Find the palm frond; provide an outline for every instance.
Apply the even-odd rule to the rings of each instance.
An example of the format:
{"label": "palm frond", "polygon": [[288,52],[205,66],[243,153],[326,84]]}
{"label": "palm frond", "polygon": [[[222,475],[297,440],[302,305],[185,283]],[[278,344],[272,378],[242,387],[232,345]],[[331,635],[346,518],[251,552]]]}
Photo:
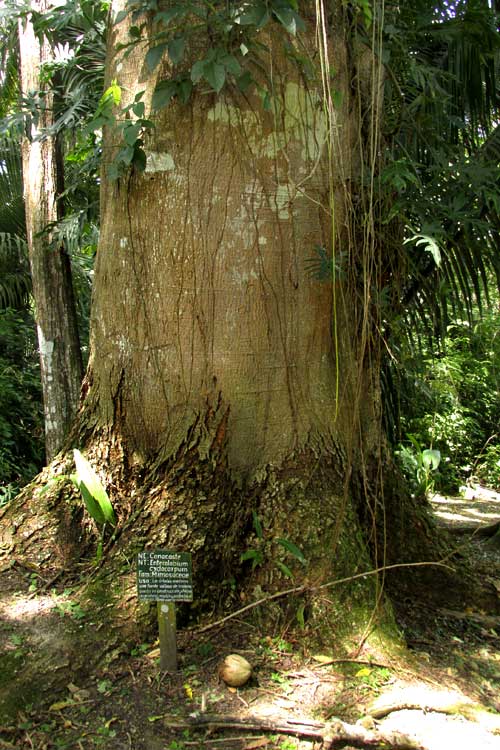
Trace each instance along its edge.
{"label": "palm frond", "polygon": [[8,308],[21,309],[27,306],[31,292],[31,276],[29,266],[26,240],[16,235],[0,233],[0,309]]}

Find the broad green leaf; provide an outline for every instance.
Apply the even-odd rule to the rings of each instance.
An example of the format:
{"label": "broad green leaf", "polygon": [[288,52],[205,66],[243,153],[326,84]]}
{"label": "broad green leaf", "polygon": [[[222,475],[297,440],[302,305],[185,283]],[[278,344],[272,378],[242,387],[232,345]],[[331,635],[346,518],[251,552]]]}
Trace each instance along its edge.
{"label": "broad green leaf", "polygon": [[120,23],[126,18],[128,14],[128,10],[120,10],[116,15],[114,19],[114,24],[116,25]]}
{"label": "broad green leaf", "polygon": [[426,449],[422,451],[422,460],[423,464],[426,469],[436,470],[439,466],[441,459],[441,455],[439,450],[435,449]]}
{"label": "broad green leaf", "polygon": [[339,109],[342,105],[343,99],[343,92],[338,90],[333,90],[332,95],[333,105],[335,109]]}
{"label": "broad green leaf", "polygon": [[54,703],[50,705],[48,710],[51,712],[56,712],[64,710],[66,708],[74,706],[78,704],[73,700],[65,700]]}
{"label": "broad green leaf", "polygon": [[139,136],[141,129],[141,123],[129,123],[123,130],[123,137],[125,142],[130,146],[134,146]]}
{"label": "broad green leaf", "polygon": [[115,525],[116,521],[114,512],[110,501],[106,491],[92,467],[79,450],[74,449],[74,457],[76,468],[76,473],[78,485],[85,499],[84,492],[94,500],[98,505],[105,522]]}
{"label": "broad green leaf", "polygon": [[105,91],[101,97],[98,107],[98,111],[104,107],[111,102],[116,106],[120,104],[121,98],[121,88],[115,80]]}
{"label": "broad green leaf", "polygon": [[263,3],[259,3],[245,9],[240,15],[236,17],[236,23],[240,25],[254,25],[258,28],[262,28],[270,19],[270,15],[265,4]]}
{"label": "broad green leaf", "polygon": [[301,550],[292,542],[286,539],[281,538],[277,538],[276,541],[278,543],[285,549],[289,552],[298,560],[303,564],[306,564],[306,559],[303,554]]}
{"label": "broad green leaf", "polygon": [[177,83],[170,80],[166,81],[161,81],[156,87],[152,97],[152,105],[153,109],[158,110],[166,106],[177,93]]}
{"label": "broad green leaf", "polygon": [[179,82],[178,87],[178,94],[179,98],[184,105],[189,101],[192,91],[193,87],[192,81],[188,79],[184,79]]}
{"label": "broad green leaf", "polygon": [[226,77],[226,70],[222,64],[215,62],[207,62],[204,67],[204,77],[209,84],[216,93],[220,92],[224,85]]}
{"label": "broad green leaf", "polygon": [[237,80],[236,83],[239,90],[244,93],[254,82],[254,79],[249,71],[245,71]]}
{"label": "broad green leaf", "polygon": [[422,238],[416,242],[416,245],[425,245],[424,249],[432,254],[435,263],[438,268],[441,264],[441,252],[439,247],[436,241],[432,237],[426,236],[422,236]]}
{"label": "broad green leaf", "polygon": [[168,53],[171,60],[174,65],[180,63],[184,55],[186,41],[184,36],[180,36],[173,39],[168,45]]}
{"label": "broad green leaf", "polygon": [[295,35],[297,30],[296,15],[291,8],[282,7],[284,8],[273,8],[273,13],[279,21],[284,27],[290,35]]}
{"label": "broad green leaf", "polygon": [[258,538],[262,540],[263,538],[263,531],[262,526],[260,522],[260,520],[257,514],[253,509],[252,511],[252,518],[254,529]]}
{"label": "broad green leaf", "polygon": [[238,61],[234,55],[226,55],[219,60],[224,66],[228,72],[236,77],[240,76],[242,71],[241,67]]}
{"label": "broad green leaf", "polygon": [[135,26],[131,26],[128,31],[129,35],[130,36],[134,39],[140,39],[141,37],[141,30],[139,27]]}
{"label": "broad green leaf", "polygon": [[134,155],[134,145],[128,145],[121,149],[116,156],[115,162],[124,164],[124,165],[128,166],[132,163]]}
{"label": "broad green leaf", "polygon": [[142,102],[135,102],[137,103],[132,106],[132,111],[136,117],[144,117],[144,114],[146,110],[146,105]]}
{"label": "broad green leaf", "polygon": [[185,15],[188,9],[179,5],[177,5],[167,10],[159,12],[155,14],[155,20],[161,23],[166,26],[173,20],[181,16]]}
{"label": "broad green leaf", "polygon": [[86,486],[82,481],[75,483],[80,492],[84,501],[84,503],[89,514],[93,519],[97,523],[101,525],[105,524],[105,518],[100,506]]}
{"label": "broad green leaf", "polygon": [[164,43],[151,48],[147,52],[145,59],[146,64],[151,72],[153,72],[161,60],[165,50],[168,44]]}
{"label": "broad green leaf", "polygon": [[196,84],[203,78],[205,66],[205,60],[199,60],[195,62],[191,69],[191,81]]}

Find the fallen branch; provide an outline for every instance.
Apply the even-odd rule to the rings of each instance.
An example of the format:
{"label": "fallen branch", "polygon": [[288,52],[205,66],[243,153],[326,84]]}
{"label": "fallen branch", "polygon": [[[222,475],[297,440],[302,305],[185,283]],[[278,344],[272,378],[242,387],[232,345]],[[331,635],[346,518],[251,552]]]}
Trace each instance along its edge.
{"label": "fallen branch", "polygon": [[291,588],[267,595],[256,601],[251,603],[221,619],[200,628],[196,627],[191,630],[202,633],[221,625],[245,612],[264,604],[290,595],[308,592],[313,592],[321,590],[375,575],[391,570],[412,567],[435,566],[453,570],[453,567],[443,562],[418,562],[414,563],[402,563],[384,566],[368,571],[318,585],[303,585]]}
{"label": "fallen branch", "polygon": [[370,730],[358,725],[351,725],[337,719],[324,724],[314,721],[300,720],[277,722],[261,719],[254,717],[244,718],[216,715],[201,714],[192,716],[188,720],[180,721],[165,721],[165,726],[171,729],[199,729],[220,730],[268,732],[275,734],[285,734],[321,742],[331,750],[348,746],[358,748],[366,748],[389,747],[393,750],[426,750],[423,746],[405,735],[395,732],[383,732],[376,730]]}

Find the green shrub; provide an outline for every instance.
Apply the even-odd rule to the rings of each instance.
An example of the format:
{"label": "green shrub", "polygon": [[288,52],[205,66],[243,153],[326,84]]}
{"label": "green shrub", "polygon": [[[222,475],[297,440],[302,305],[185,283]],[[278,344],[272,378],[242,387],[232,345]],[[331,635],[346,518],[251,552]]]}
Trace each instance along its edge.
{"label": "green shrub", "polygon": [[9,309],[0,310],[0,504],[7,502],[15,493],[18,487],[30,479],[42,466],[44,449],[43,416],[38,356],[36,349],[36,339],[33,320],[28,313]]}
{"label": "green shrub", "polygon": [[439,350],[421,342],[420,352],[401,350],[398,376],[394,383],[399,392],[401,419],[396,450],[403,469],[409,477],[415,440],[420,445],[439,451],[442,460],[435,478],[436,489],[444,491],[457,491],[459,485],[472,476],[491,486],[500,486],[500,340],[500,311],[493,309],[473,325],[462,320],[448,327],[447,334]]}

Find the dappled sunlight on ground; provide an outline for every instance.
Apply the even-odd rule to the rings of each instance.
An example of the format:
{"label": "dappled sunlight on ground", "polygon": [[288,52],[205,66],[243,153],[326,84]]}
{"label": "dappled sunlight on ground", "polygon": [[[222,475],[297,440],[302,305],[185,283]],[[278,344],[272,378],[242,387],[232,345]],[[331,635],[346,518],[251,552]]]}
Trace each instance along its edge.
{"label": "dappled sunlight on ground", "polygon": [[473,488],[465,488],[463,497],[446,497],[435,493],[430,499],[437,520],[447,526],[455,526],[460,525],[473,527],[496,522],[500,520],[500,493],[477,486]]}
{"label": "dappled sunlight on ground", "polygon": [[23,620],[27,618],[32,617],[49,612],[55,608],[55,599],[51,596],[41,596],[32,598],[26,597],[19,597],[4,601],[0,600],[0,617],[11,620]]}

